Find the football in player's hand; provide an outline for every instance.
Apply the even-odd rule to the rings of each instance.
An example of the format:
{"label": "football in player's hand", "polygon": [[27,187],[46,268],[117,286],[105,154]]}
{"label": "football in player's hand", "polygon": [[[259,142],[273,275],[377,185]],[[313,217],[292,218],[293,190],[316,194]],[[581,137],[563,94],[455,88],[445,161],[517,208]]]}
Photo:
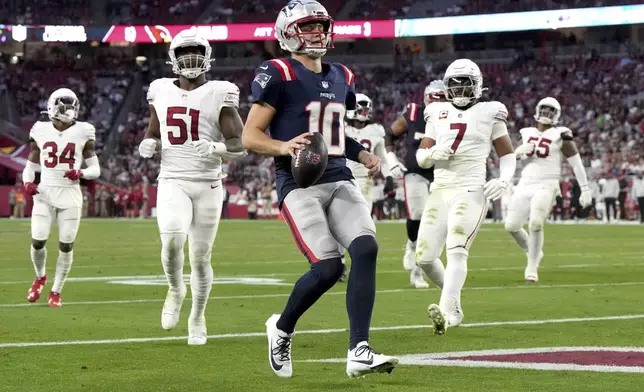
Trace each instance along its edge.
{"label": "football in player's hand", "polygon": [[326,144],[321,134],[316,132],[311,135],[306,137],[312,142],[306,146],[304,150],[297,150],[295,158],[292,158],[291,165],[292,174],[298,187],[305,188],[315,184],[319,180],[326,168],[328,161],[328,152]]}

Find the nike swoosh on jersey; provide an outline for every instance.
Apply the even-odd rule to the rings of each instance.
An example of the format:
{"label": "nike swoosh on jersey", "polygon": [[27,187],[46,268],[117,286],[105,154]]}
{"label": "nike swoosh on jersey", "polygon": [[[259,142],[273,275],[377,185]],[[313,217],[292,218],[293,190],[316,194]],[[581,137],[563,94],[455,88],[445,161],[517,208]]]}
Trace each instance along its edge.
{"label": "nike swoosh on jersey", "polygon": [[272,341],[271,344],[270,349],[271,353],[270,357],[271,365],[274,370],[278,371],[282,369],[283,365],[280,365],[276,363],[274,359],[272,354],[273,350]]}
{"label": "nike swoosh on jersey", "polygon": [[220,185],[214,185],[216,186],[211,185],[211,189],[214,189],[218,187]]}
{"label": "nike swoosh on jersey", "polygon": [[269,69],[268,68],[268,66],[261,66],[258,68],[265,70]]}

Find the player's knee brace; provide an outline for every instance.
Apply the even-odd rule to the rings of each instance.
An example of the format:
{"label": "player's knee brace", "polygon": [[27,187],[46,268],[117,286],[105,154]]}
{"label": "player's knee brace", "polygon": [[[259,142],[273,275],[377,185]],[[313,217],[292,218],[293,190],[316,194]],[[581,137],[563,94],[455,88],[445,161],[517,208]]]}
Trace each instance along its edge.
{"label": "player's knee brace", "polygon": [[343,270],[343,266],[340,258],[333,258],[320,261],[311,265],[311,272],[316,275],[319,282],[333,285],[338,280],[341,275]]}
{"label": "player's knee brace", "polygon": [[417,240],[419,228],[420,226],[420,220],[415,220],[407,219],[406,224],[407,231],[408,237],[409,240],[414,242]]}
{"label": "player's knee brace", "polygon": [[422,263],[430,263],[435,259],[439,258],[442,251],[442,247],[430,244],[425,240],[421,238],[418,242],[416,246],[416,262],[418,266]]}
{"label": "player's knee brace", "polygon": [[187,235],[182,233],[165,233],[161,234],[162,248],[162,252],[166,252],[169,258],[174,258],[178,252],[183,252],[183,248],[187,239]]}
{"label": "player's knee brace", "polygon": [[68,253],[72,251],[73,249],[73,243],[67,243],[59,242],[59,249],[61,252]]}
{"label": "player's knee brace", "polygon": [[541,231],[543,228],[543,224],[544,224],[543,220],[539,219],[530,219],[529,224],[529,230],[533,232]]}
{"label": "player's knee brace", "polygon": [[211,251],[211,247],[207,242],[201,241],[195,241],[190,244],[190,255],[192,260],[199,261],[210,261]]}
{"label": "player's knee brace", "polygon": [[46,240],[32,240],[32,246],[35,250],[39,250],[45,247],[46,243]]}
{"label": "player's knee brace", "polygon": [[507,220],[504,226],[506,231],[511,232],[515,232],[520,231],[522,225],[516,222],[514,222]]}

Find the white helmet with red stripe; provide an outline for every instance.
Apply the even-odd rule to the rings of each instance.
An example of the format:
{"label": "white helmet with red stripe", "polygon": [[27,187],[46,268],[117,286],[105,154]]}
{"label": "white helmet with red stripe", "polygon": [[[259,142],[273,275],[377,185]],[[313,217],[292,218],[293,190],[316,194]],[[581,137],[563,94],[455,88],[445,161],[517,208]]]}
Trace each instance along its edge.
{"label": "white helmet with red stripe", "polygon": [[79,112],[80,104],[79,100],[74,92],[67,88],[60,88],[53,92],[49,98],[47,104],[47,112],[50,120],[58,120],[64,123],[71,123],[77,119]]}
{"label": "white helmet with red stripe", "polygon": [[356,103],[355,110],[351,110],[347,111],[347,118],[350,119],[365,122],[369,121],[372,118],[373,108],[372,100],[364,94],[358,93],[355,95]]}
{"label": "white helmet with red stripe", "polygon": [[213,59],[211,59],[212,49],[207,39],[200,34],[196,27],[180,31],[173,39],[168,52],[170,59],[168,63],[172,65],[173,73],[180,75],[188,79],[194,79],[210,70]]}
{"label": "white helmet with red stripe", "polygon": [[[281,9],[276,21],[275,28],[275,34],[281,48],[292,53],[301,54],[306,54],[312,57],[318,58],[324,56],[329,48],[333,48],[334,34],[333,29],[334,21],[329,15],[327,11],[318,1],[312,0],[293,0]],[[321,24],[322,29],[318,28]]]}

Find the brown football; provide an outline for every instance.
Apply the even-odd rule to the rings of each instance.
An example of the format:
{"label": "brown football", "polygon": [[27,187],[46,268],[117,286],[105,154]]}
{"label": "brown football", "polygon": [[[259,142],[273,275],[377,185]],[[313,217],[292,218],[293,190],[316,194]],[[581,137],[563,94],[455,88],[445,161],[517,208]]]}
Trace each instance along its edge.
{"label": "brown football", "polygon": [[307,138],[312,142],[303,150],[298,150],[296,157],[291,159],[291,166],[292,174],[297,185],[301,188],[306,188],[316,183],[325,171],[328,161],[328,152],[326,144],[321,134],[316,132]]}

